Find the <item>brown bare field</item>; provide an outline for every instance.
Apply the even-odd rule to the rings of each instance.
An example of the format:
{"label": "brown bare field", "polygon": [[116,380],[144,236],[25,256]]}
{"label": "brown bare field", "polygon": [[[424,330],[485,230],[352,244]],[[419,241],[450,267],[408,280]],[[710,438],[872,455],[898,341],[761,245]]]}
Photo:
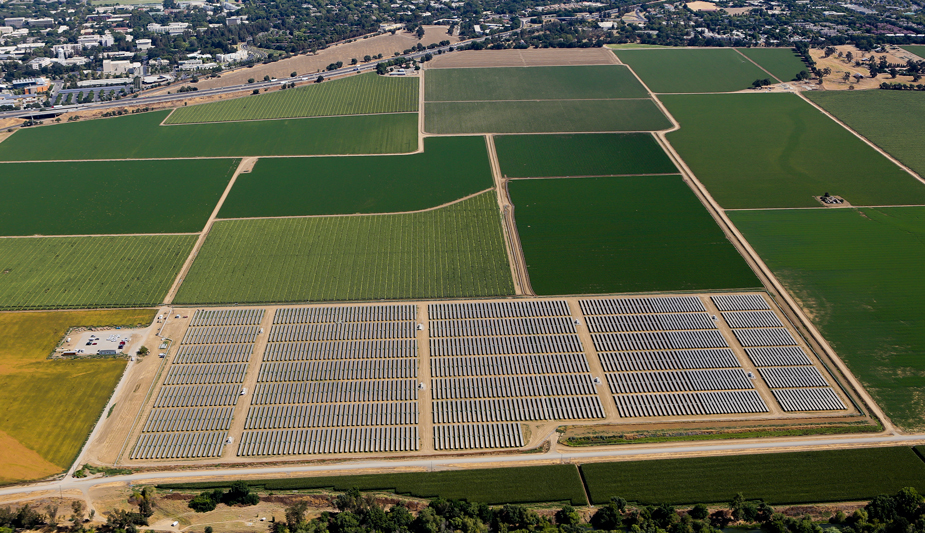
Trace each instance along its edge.
{"label": "brown bare field", "polygon": [[[425,46],[447,40],[454,44],[460,40],[457,36],[447,35],[448,26],[425,26],[425,36],[420,40],[412,33],[404,31],[397,32],[393,35],[388,33],[367,38],[360,38],[349,43],[337,44],[320,51],[316,54],[301,55],[268,64],[260,64],[252,68],[239,69],[216,78],[203,79],[195,85],[200,89],[209,89],[242,84],[246,84],[248,79],[262,80],[266,75],[280,79],[289,78],[293,70],[300,75],[322,72],[329,64],[339,61],[348,66],[354,57],[360,62],[366,54],[372,56],[382,53],[384,58],[391,58],[395,52],[399,53],[420,43]],[[177,88],[176,84],[170,87],[163,87],[145,94],[151,95],[164,94]]]}
{"label": "brown bare field", "polygon": [[5,432],[0,431],[0,484],[6,484],[28,479],[44,478],[62,471],[60,467],[46,460],[36,452],[28,448]]}
{"label": "brown bare field", "polygon": [[427,64],[427,68],[464,68],[509,67],[557,66],[582,65],[601,65],[620,64],[615,55],[607,48],[585,48],[583,49],[536,49],[518,50],[514,49],[498,50],[463,51],[437,56]]}
{"label": "brown bare field", "polygon": [[[854,61],[863,59],[873,56],[878,59],[884,55],[889,63],[905,63],[913,55],[901,49],[894,50],[890,49],[881,53],[871,53],[862,51],[851,45],[842,45],[834,47],[844,55],[850,51],[855,58],[850,64],[843,58],[838,58],[837,53],[825,59],[823,49],[811,49],[810,53],[820,70],[826,67],[832,69],[832,74],[824,78],[822,86],[826,90],[847,90],[851,87],[855,90],[870,89],[876,89],[885,81],[891,83],[914,83],[911,76],[898,76],[893,80],[889,74],[882,73],[875,78],[869,78],[869,72],[866,66],[860,67],[854,66]],[[846,72],[850,75],[857,73],[866,76],[858,82],[853,77],[847,83],[843,78]]]}

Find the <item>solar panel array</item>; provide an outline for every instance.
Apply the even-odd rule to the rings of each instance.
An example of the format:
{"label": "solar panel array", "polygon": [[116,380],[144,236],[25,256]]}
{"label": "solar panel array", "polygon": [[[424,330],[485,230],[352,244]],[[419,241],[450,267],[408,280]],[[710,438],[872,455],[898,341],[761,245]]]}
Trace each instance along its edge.
{"label": "solar panel array", "polygon": [[518,447],[524,445],[519,421],[604,418],[604,412],[567,303],[562,299],[541,301],[434,304],[428,305],[435,449],[448,449]]}
{"label": "solar panel array", "polygon": [[221,456],[234,413],[234,407],[240,397],[248,365],[265,311],[264,309],[236,309],[232,310],[199,310],[195,312],[178,350],[166,373],[164,381],[131,455],[135,459],[194,458]]}
{"label": "solar panel array", "polygon": [[580,300],[579,304],[584,314],[610,389],[621,417],[683,416],[688,415],[756,413],[767,412],[766,406],[723,335],[699,298],[692,296],[677,297],[617,298]]}
{"label": "solar panel array", "polygon": [[416,305],[374,305],[364,306],[286,308],[276,310],[253,397],[245,422],[245,430],[237,454],[244,456],[407,451],[419,449],[418,424],[418,366],[416,336]]}
{"label": "solar panel array", "polygon": [[776,400],[785,412],[846,410],[845,406],[818,368],[814,366],[809,358],[764,299],[757,295],[747,298],[736,296],[714,296],[713,300],[722,311],[722,316],[770,389]]}
{"label": "solar panel array", "polygon": [[502,423],[498,424],[467,424],[434,426],[434,441],[436,450],[495,448],[523,447],[524,441],[521,426],[517,423]]}

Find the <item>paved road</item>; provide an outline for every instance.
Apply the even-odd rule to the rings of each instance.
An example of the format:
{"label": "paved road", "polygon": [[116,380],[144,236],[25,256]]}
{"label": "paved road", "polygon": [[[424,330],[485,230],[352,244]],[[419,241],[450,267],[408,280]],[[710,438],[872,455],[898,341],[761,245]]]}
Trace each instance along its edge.
{"label": "paved road", "polygon": [[[336,70],[310,74],[305,74],[294,78],[278,79],[274,81],[260,81],[255,83],[200,90],[190,93],[181,93],[165,95],[149,96],[140,95],[136,98],[124,98],[118,101],[98,102],[66,107],[67,111],[79,110],[102,109],[142,105],[238,92],[250,90],[277,87],[282,84],[306,78],[306,81],[315,79],[319,75],[329,78],[359,72],[359,73],[375,71],[377,64],[393,60],[398,56],[369,63],[341,68]],[[520,30],[514,30],[507,32],[463,41],[451,45],[412,53],[400,56],[410,59],[419,59],[428,54],[437,54],[439,50],[444,53],[448,52],[450,47],[457,47],[495,37],[505,37]],[[59,110],[31,110],[0,112],[0,118],[26,118],[36,115],[47,115]],[[101,89],[94,86],[94,90]],[[177,84],[177,89],[182,84]]]}
{"label": "paved road", "polygon": [[838,448],[853,448],[902,445],[925,442],[925,434],[909,435],[881,435],[871,436],[811,437],[780,439],[759,439],[690,444],[686,443],[674,443],[651,445],[630,445],[614,449],[558,452],[553,449],[548,453],[533,455],[484,455],[468,457],[445,457],[393,460],[374,459],[368,460],[355,460],[334,464],[305,465],[296,464],[279,466],[151,472],[103,478],[83,479],[67,478],[61,481],[10,487],[0,489],[0,496],[20,494],[44,490],[87,490],[97,485],[116,482],[147,483],[163,480],[181,480],[187,478],[240,478],[244,476],[268,476],[283,477],[297,474],[330,473],[346,474],[350,471],[401,468],[451,469],[460,465],[477,466],[481,464],[501,465],[507,463],[531,463],[540,464],[586,462],[616,458],[675,456],[682,454],[699,454],[751,452],[798,451]]}

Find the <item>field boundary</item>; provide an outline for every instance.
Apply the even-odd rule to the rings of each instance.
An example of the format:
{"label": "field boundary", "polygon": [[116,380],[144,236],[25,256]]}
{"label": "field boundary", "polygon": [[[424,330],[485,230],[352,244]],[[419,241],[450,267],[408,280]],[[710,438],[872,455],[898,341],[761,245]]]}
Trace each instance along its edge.
{"label": "field boundary", "polygon": [[632,174],[616,174],[594,175],[580,175],[558,176],[520,177],[505,177],[507,181],[528,180],[561,179],[601,178],[614,177],[636,177],[640,176],[647,177],[672,176],[677,176],[681,174],[678,171],[673,173],[654,173]]}
{"label": "field boundary", "polygon": [[[285,117],[252,119],[243,119],[205,122],[189,122],[169,124],[163,122],[157,126],[162,127],[177,127],[197,125],[225,124],[232,123],[261,122],[288,120],[294,120],[347,117],[362,116],[396,115],[417,113],[417,111],[400,111],[396,112],[366,113],[331,115],[317,115],[305,117],[303,116]],[[164,120],[165,121],[178,108],[174,108],[171,112]]]}
{"label": "field boundary", "polygon": [[750,62],[769,75],[780,83],[786,83],[777,77],[761,65],[756,62],[744,54],[737,48],[733,48],[739,55],[743,57]]}
{"label": "field boundary", "polygon": [[440,205],[423,209],[410,211],[369,213],[328,214],[275,216],[253,217],[221,218],[216,218],[215,221],[232,221],[255,220],[278,219],[328,218],[335,217],[379,216],[412,214],[433,211],[443,208],[448,207],[488,192],[494,189],[494,186],[486,189],[482,190]]}
{"label": "field boundary", "polygon": [[647,100],[651,98],[556,98],[554,99],[516,99],[494,100],[444,100],[424,101],[424,103],[482,103],[505,102],[556,102],[579,101],[618,101]]}
{"label": "field boundary", "polygon": [[136,233],[114,234],[76,234],[54,235],[46,235],[40,234],[30,235],[0,236],[0,239],[17,239],[40,238],[61,238],[78,237],[82,238],[93,237],[130,237],[153,236],[186,236],[199,235],[199,232],[186,232],[184,233]]}
{"label": "field boundary", "polygon": [[516,296],[536,296],[530,284],[525,258],[514,219],[514,207],[507,190],[507,179],[502,175],[493,135],[486,135],[485,140],[487,147],[492,175],[497,193],[497,201],[500,211],[504,238]]}
{"label": "field boundary", "polygon": [[253,157],[247,158],[242,158],[236,170],[229,181],[222,195],[219,199],[197,241],[176,277],[170,289],[164,299],[163,305],[170,305],[175,297],[184,278],[188,273],[203,244],[209,233],[223,204],[230,192],[238,176],[243,172],[250,172],[259,158]]}
{"label": "field boundary", "polygon": [[884,430],[881,435],[896,435],[900,434],[859,381],[805,314],[803,310],[728,217],[709,192],[698,179],[662,133],[657,133],[656,138],[681,171],[684,178],[711,214],[775,300],[782,300],[784,305],[779,304],[786,317],[794,323],[796,331],[805,337],[810,348],[818,354],[823,353],[839,371],[853,390],[854,395],[860,398],[871,414],[882,423]]}
{"label": "field boundary", "polygon": [[816,103],[803,95],[801,91],[796,91],[797,96],[821,112],[826,116],[838,124],[878,152],[903,170],[925,185],[925,179],[909,167],[904,164],[880,147],[850,127],[845,123]]}
{"label": "field boundary", "polygon": [[834,205],[830,206],[821,204],[817,207],[776,207],[754,208],[735,208],[725,209],[725,211],[763,211],[768,210],[772,211],[777,210],[807,210],[830,209],[867,209],[890,208],[919,207],[925,207],[925,204],[886,205]]}

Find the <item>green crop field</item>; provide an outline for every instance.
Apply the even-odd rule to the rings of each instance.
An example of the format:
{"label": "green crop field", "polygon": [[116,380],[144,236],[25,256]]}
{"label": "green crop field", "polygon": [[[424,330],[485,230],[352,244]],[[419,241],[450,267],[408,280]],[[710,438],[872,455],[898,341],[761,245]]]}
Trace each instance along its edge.
{"label": "green crop field", "polygon": [[700,503],[726,503],[740,492],[748,499],[762,499],[773,505],[842,501],[867,501],[880,494],[893,493],[905,487],[914,487],[920,491],[925,490],[925,464],[909,447],[896,447],[810,452],[786,453],[584,464],[580,467],[593,504],[603,504],[615,495],[633,502],[648,504],[668,503],[676,505]]}
{"label": "green crop field", "polygon": [[0,170],[4,175],[4,195],[17,201],[8,203],[0,213],[0,235],[62,235],[200,232],[204,226],[238,164],[239,160],[219,159],[199,160],[12,163],[0,165]]}
{"label": "green crop field", "polygon": [[0,330],[5,341],[0,345],[0,427],[0,485],[43,478],[59,473],[69,467],[82,447],[119,380],[126,363],[125,359],[48,360],[48,356],[71,326],[146,326],[152,322],[155,310],[128,310],[80,311],[25,313],[0,313]]}
{"label": "green crop field", "polygon": [[508,184],[518,230],[533,290],[541,295],[724,289],[760,287],[759,281],[690,189],[679,176],[648,176],[642,177],[581,178],[540,180],[515,180]]}
{"label": "green crop field", "polygon": [[481,137],[436,137],[425,139],[424,152],[410,155],[281,159],[260,159],[251,173],[239,175],[220,212],[222,218],[399,212],[432,208],[493,187],[485,139]]}
{"label": "green crop field", "polygon": [[729,216],[776,275],[800,302],[817,327],[894,423],[910,431],[925,429],[925,413],[920,406],[925,394],[925,308],[925,285],[920,281],[925,257],[925,207],[896,208],[746,211],[728,212]]}
{"label": "green crop field", "polygon": [[781,81],[784,82],[795,80],[798,73],[808,69],[801,59],[792,48],[739,48],[738,51],[759,65]]}
{"label": "green crop field", "polygon": [[925,204],[925,186],[808,103],[791,94],[769,94],[701,95],[673,95],[660,98],[682,128],[667,135],[669,141],[720,205],[726,208],[802,207],[822,207],[813,197],[828,193],[841,196],[854,205],[882,205]]}
{"label": "green crop field", "polygon": [[426,71],[425,89],[425,102],[439,101],[543,100],[638,98],[647,98],[648,94],[644,88],[626,67],[617,65],[591,66],[518,67],[496,68],[431,69]]}
{"label": "green crop field", "polygon": [[101,159],[121,159],[303,155],[402,153],[417,150],[418,114],[369,115],[348,117],[316,118],[170,126],[159,126],[169,112],[163,111],[24,129],[0,143],[0,161],[34,161]]}
{"label": "green crop field", "polygon": [[197,239],[195,235],[167,235],[161,236],[16,238],[0,238],[0,309],[34,309],[150,306],[160,303],[166,294]]}
{"label": "green crop field", "polygon": [[[384,491],[424,498],[465,499],[470,501],[490,504],[521,503],[569,502],[573,505],[586,505],[587,501],[577,467],[573,465],[542,466],[433,472],[332,476],[270,480],[256,480],[248,482],[252,487],[275,492],[293,490],[332,489],[338,491],[345,491],[355,488],[365,491]],[[162,489],[187,490],[199,490],[228,487],[227,483],[190,483],[161,485]]]}
{"label": "green crop field", "polygon": [[656,93],[680,93],[727,92],[746,89],[757,79],[768,78],[767,74],[733,49],[673,49],[633,50],[619,50],[615,52],[622,62],[628,64],[649,88]]}
{"label": "green crop field", "polygon": [[635,133],[627,134],[520,135],[498,136],[494,139],[502,174],[508,177],[590,176],[677,173],[677,169],[651,134]]}
{"label": "green crop field", "polygon": [[216,223],[181,287],[175,302],[190,303],[275,302],[407,298],[475,297],[513,294],[513,285],[500,224],[500,215],[494,191],[464,201],[434,210],[409,214],[221,221]]}
{"label": "green crop field", "polygon": [[925,150],[922,149],[921,126],[920,122],[908,118],[925,116],[925,92],[873,90],[874,91],[828,91],[806,93],[810,99],[831,113],[850,127],[912,169],[921,176],[925,176]]}
{"label": "green crop field", "polygon": [[663,115],[654,102],[648,99],[631,99],[627,100],[593,100],[462,102],[434,102],[425,104],[425,132],[441,134],[492,133],[592,132],[651,131],[671,128],[671,122]]}
{"label": "green crop field", "polygon": [[166,124],[177,124],[290,118],[383,113],[399,113],[418,112],[418,78],[404,78],[381,76],[371,73],[318,84],[229,100],[178,108],[166,120]]}
{"label": "green crop field", "polygon": [[918,56],[923,59],[925,59],[925,46],[921,45],[905,45],[899,47],[904,49]]}

